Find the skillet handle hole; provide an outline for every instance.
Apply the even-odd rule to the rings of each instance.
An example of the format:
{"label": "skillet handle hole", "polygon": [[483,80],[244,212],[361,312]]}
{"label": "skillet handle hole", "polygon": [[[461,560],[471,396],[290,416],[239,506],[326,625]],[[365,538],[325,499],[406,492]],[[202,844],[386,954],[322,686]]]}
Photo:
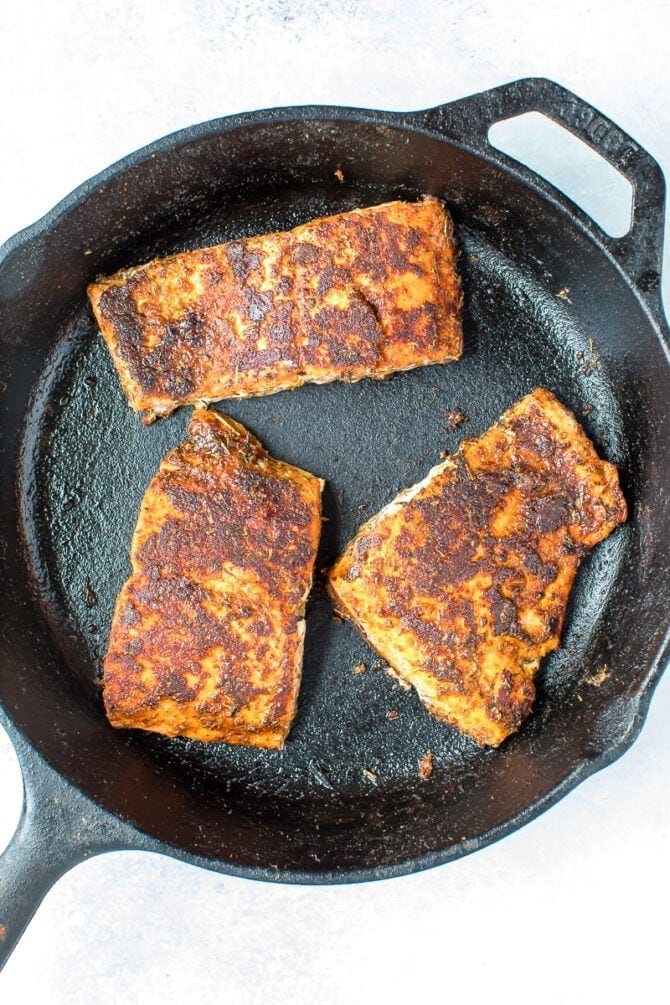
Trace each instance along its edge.
{"label": "skillet handle hole", "polygon": [[17,756],[7,734],[0,725],[0,854],[6,849],[18,826],[21,815],[23,799],[23,779]]}
{"label": "skillet handle hole", "polygon": [[592,148],[561,125],[539,112],[531,111],[496,123],[489,128],[488,139],[492,146],[525,165],[550,182],[589,215],[605,233],[614,238],[621,238],[631,230],[633,203],[633,187],[628,179]]}

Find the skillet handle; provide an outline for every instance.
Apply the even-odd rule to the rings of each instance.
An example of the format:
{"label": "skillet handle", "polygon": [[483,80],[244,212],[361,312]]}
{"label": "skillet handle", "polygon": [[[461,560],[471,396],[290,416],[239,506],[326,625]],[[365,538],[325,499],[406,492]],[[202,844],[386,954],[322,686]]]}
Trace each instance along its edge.
{"label": "skillet handle", "polygon": [[23,775],[24,795],[21,817],[17,829],[4,853],[0,857],[0,971],[7,961],[27,925],[43,899],[55,882],[72,867],[87,858],[104,851],[131,847],[133,842],[123,839],[125,825],[112,817],[69,784],[37,754],[5,716],[0,716],[0,721],[7,730],[16,751]]}
{"label": "skillet handle", "polygon": [[662,316],[660,285],[663,251],[663,234],[666,185],[661,169],[655,159],[613,122],[585,101],[555,82],[544,78],[526,78],[423,112],[423,124],[448,136],[452,135],[462,143],[475,145],[479,151],[496,160],[511,163],[537,187],[538,179],[545,188],[550,186],[534,172],[493,148],[488,141],[489,128],[497,122],[531,111],[540,112],[564,127],[597,152],[631,182],[634,191],[631,225],[627,234],[619,239],[608,236],[591,220],[591,229],[597,229],[597,239],[605,245],[655,312]]}

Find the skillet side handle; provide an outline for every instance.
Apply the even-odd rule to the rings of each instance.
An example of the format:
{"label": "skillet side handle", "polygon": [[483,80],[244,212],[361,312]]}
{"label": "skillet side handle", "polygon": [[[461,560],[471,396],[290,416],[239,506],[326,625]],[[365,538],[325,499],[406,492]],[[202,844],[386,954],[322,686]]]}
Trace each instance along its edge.
{"label": "skillet side handle", "polygon": [[604,244],[621,266],[659,320],[663,317],[660,287],[663,252],[666,186],[662,170],[652,156],[613,122],[585,101],[555,82],[544,78],[525,78],[422,113],[424,125],[467,144],[472,142],[488,156],[507,164],[514,163],[515,169],[537,183],[539,175],[495,149],[488,142],[488,129],[497,122],[531,111],[540,112],[564,127],[593,149],[629,180],[634,188],[631,225],[627,235],[613,239],[594,224],[599,241]]}
{"label": "skillet side handle", "polygon": [[[107,850],[130,847],[132,842],[125,841],[115,831],[113,819],[79,792],[52,769],[3,718],[2,723],[8,731],[15,748],[23,774],[24,794],[22,813],[17,829],[4,853],[0,857],[0,971],[3,968],[26,927],[45,896],[57,880],[72,867],[87,858]],[[119,822],[119,832],[125,826]]]}

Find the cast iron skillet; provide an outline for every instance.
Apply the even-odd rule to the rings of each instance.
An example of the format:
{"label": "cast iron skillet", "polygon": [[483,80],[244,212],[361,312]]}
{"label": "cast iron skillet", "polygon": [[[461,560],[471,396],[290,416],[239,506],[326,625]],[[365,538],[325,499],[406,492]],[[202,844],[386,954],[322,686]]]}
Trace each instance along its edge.
{"label": "cast iron skillet", "polygon": [[[664,190],[661,169],[636,143],[584,102],[550,81],[527,79],[427,111],[400,113],[317,107],[263,111],[205,123],[160,140],[105,171],[3,247],[0,272],[0,334],[2,350],[0,481],[2,580],[0,603],[0,719],[14,741],[25,779],[25,807],[16,835],[0,861],[0,958],[6,958],[46,890],[71,865],[101,851],[126,848],[160,851],[218,871],[258,879],[292,882],[344,882],[394,876],[449,861],[511,832],[552,804],[590,773],[622,754],[638,733],[663,663],[669,584],[667,328],[659,296]],[[543,664],[536,709],[520,732],[496,751],[483,749],[427,716],[414,693],[401,690],[381,669],[354,629],[333,620],[331,604],[318,583],[311,600],[300,711],[284,752],[269,752],[173,740],[107,726],[97,684],[115,596],[128,572],[128,548],[141,495],[165,451],[182,440],[189,412],[186,408],[148,429],[129,411],[87,305],[84,287],[96,275],[182,249],[293,225],[321,214],[424,192],[446,198],[456,220],[465,288],[465,353],[461,362],[402,374],[385,383],[336,384],[219,406],[250,427],[274,454],[327,478],[320,568],[328,565],[361,522],[468,436],[479,434],[513,402],[539,384],[549,386],[578,416],[602,453],[619,465],[631,520],[592,553],[579,574],[560,651]],[[630,233],[615,241],[542,179],[488,146],[490,124],[529,109],[543,111],[592,145],[632,181],[636,198]],[[469,418],[458,431],[449,430],[444,411],[458,406]],[[429,749],[434,753],[434,775],[421,781],[417,764]],[[606,663],[608,674],[600,686],[589,682]],[[369,669],[356,677],[351,669],[363,660]]]}

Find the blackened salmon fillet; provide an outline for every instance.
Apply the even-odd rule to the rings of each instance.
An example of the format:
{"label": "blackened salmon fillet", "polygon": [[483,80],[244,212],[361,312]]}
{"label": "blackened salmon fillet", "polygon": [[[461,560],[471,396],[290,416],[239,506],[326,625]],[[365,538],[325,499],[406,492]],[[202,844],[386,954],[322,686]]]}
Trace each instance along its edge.
{"label": "blackened salmon fillet", "polygon": [[457,359],[462,353],[461,297],[452,224],[444,205],[435,197],[416,202],[398,201],[313,220],[290,231],[235,240],[213,247],[187,252],[122,271],[91,284],[87,293],[131,406],[148,422],[184,404],[201,404],[225,398],[269,394],[311,382],[356,381],[364,377],[382,378],[401,370]]}

